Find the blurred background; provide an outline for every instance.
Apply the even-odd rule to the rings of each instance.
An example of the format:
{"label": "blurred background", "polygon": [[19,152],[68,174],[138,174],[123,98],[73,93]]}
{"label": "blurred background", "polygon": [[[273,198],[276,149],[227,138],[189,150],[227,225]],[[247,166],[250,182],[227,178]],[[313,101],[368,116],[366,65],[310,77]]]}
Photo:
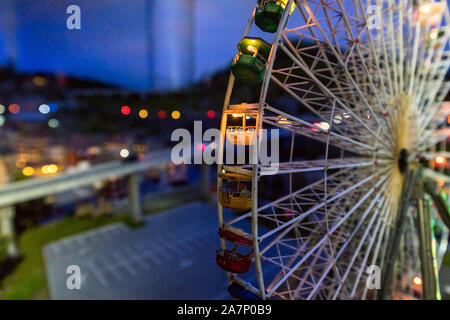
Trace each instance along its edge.
{"label": "blurred background", "polygon": [[[225,273],[215,266],[215,250],[218,246],[215,195],[215,167],[202,165],[176,166],[170,163],[171,133],[176,128],[192,129],[194,120],[202,120],[203,130],[219,127],[230,63],[248,18],[255,4],[254,0],[101,0],[53,1],[1,0],[0,5],[0,182],[3,186],[0,192],[0,299],[75,299],[79,298],[176,299],[227,299]],[[80,265],[83,290],[68,290],[65,285],[68,265]],[[81,10],[81,30],[69,30],[66,25],[68,5],[77,4]],[[245,86],[237,94],[245,101],[253,101],[258,97]],[[322,152],[311,144],[304,149],[311,154]],[[446,167],[447,159],[438,159],[435,164]],[[193,146],[204,150],[204,144]]]}

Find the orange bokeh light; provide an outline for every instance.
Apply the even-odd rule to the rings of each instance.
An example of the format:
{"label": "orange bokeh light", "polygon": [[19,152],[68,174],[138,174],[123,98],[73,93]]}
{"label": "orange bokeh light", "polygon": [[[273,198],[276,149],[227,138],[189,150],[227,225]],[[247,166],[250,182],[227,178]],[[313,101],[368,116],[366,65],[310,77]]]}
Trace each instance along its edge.
{"label": "orange bokeh light", "polygon": [[413,284],[417,285],[418,286],[422,285],[422,278],[421,280],[420,276],[416,275],[417,276],[414,276],[412,280]]}
{"label": "orange bokeh light", "polygon": [[9,112],[13,113],[11,114],[16,114],[20,112],[20,106],[17,104],[11,104],[8,108]]}

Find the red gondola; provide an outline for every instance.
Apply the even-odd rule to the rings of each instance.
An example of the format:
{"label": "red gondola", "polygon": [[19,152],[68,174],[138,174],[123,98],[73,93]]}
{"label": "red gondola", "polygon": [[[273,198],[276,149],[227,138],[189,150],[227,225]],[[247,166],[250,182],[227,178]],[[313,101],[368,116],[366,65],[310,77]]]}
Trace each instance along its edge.
{"label": "red gondola", "polygon": [[222,229],[224,228],[219,228],[219,235],[222,239],[238,244],[246,246],[252,246],[252,241],[250,237],[244,235],[240,235],[230,230]]}
{"label": "red gondola", "polygon": [[246,255],[238,253],[237,252],[238,245],[248,246],[252,246],[253,242],[250,236],[242,232],[238,229],[234,230],[219,228],[219,236],[223,239],[234,243],[233,250],[220,249],[216,251],[216,261],[218,266],[227,271],[232,273],[236,273],[240,274],[248,272],[250,268],[252,263],[251,256],[253,251],[251,251]]}
{"label": "red gondola", "polygon": [[220,249],[216,251],[216,261],[219,267],[227,271],[240,274],[248,272],[251,266],[252,262],[250,256],[251,258],[252,251],[246,255],[242,255],[233,251]]}

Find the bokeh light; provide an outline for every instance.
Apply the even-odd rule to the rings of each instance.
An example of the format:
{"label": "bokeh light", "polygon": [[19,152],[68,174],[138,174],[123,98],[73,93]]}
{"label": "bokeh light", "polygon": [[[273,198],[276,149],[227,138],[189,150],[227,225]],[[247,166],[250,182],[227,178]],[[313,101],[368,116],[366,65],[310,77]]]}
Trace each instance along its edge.
{"label": "bokeh light", "polygon": [[57,172],[58,170],[58,166],[55,164],[51,164],[47,166],[47,171],[49,174],[53,174]]}
{"label": "bokeh light", "polygon": [[120,151],[120,156],[123,158],[127,158],[129,155],[129,150],[125,148]]}
{"label": "bokeh light", "polygon": [[56,104],[52,103],[48,104],[48,105],[50,109],[49,111],[53,113],[57,111],[58,110],[58,106]]}
{"label": "bokeh light", "polygon": [[158,118],[163,119],[164,119],[168,116],[167,115],[166,111],[162,110],[161,109],[158,113]]}
{"label": "bokeh light", "polygon": [[171,117],[176,120],[177,118],[178,120],[181,116],[181,113],[178,111],[176,110],[171,113]]}
{"label": "bokeh light", "polygon": [[56,119],[50,119],[48,122],[48,126],[51,128],[55,128],[59,127],[59,121]]}
{"label": "bokeh light", "polygon": [[431,4],[428,2],[424,2],[420,7],[420,11],[422,14],[426,14],[430,12],[431,10]]}
{"label": "bokeh light", "polygon": [[206,145],[202,143],[200,144],[199,144],[196,146],[197,150],[202,151],[204,151],[206,149]]}
{"label": "bokeh light", "polygon": [[39,106],[39,112],[43,114],[48,114],[50,112],[50,108],[49,105],[45,104],[43,104]]}
{"label": "bokeh light", "polygon": [[25,176],[32,176],[34,173],[34,168],[29,166],[25,167],[24,167],[22,171],[22,174]]}
{"label": "bokeh light", "polygon": [[121,109],[121,113],[124,115],[129,115],[131,111],[130,107],[128,106],[122,106]]}
{"label": "bokeh light", "polygon": [[413,284],[417,285],[418,286],[422,285],[422,280],[420,276],[416,275],[417,276],[414,276],[412,280]]}
{"label": "bokeh light", "polygon": [[444,157],[440,156],[437,156],[435,160],[435,161],[437,164],[441,164],[444,163],[445,160]]}
{"label": "bokeh light", "polygon": [[5,117],[2,115],[0,115],[0,127],[4,125],[5,123]]}
{"label": "bokeh light", "polygon": [[0,104],[0,114],[4,114],[6,110],[6,107],[5,106]]}
{"label": "bokeh light", "polygon": [[207,112],[207,116],[210,120],[211,119],[215,118],[215,111],[213,110],[208,110]]}
{"label": "bokeh light", "polygon": [[148,111],[145,109],[141,109],[139,112],[139,117],[143,119],[147,118],[148,116]]}
{"label": "bokeh light", "polygon": [[16,114],[20,112],[20,106],[17,104],[11,104],[8,109],[12,114]]}
{"label": "bokeh light", "polygon": [[43,86],[47,84],[47,81],[44,77],[40,76],[34,76],[32,82],[33,80],[33,83],[37,86]]}

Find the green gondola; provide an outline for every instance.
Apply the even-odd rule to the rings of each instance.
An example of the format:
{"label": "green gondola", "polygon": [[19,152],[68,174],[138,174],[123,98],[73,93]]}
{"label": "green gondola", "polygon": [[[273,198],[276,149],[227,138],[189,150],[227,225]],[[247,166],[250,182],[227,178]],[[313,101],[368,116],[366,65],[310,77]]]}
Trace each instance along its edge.
{"label": "green gondola", "polygon": [[252,85],[256,85],[262,81],[265,75],[266,65],[271,49],[271,45],[265,41],[259,38],[246,37],[241,40],[237,46],[239,52],[233,60],[231,69],[234,76],[245,83]]}
{"label": "green gondola", "polygon": [[[258,0],[258,7],[255,14],[255,24],[263,31],[271,33],[275,33],[281,20],[282,16],[287,4],[287,0]],[[295,6],[294,3],[290,10],[291,14]]]}

